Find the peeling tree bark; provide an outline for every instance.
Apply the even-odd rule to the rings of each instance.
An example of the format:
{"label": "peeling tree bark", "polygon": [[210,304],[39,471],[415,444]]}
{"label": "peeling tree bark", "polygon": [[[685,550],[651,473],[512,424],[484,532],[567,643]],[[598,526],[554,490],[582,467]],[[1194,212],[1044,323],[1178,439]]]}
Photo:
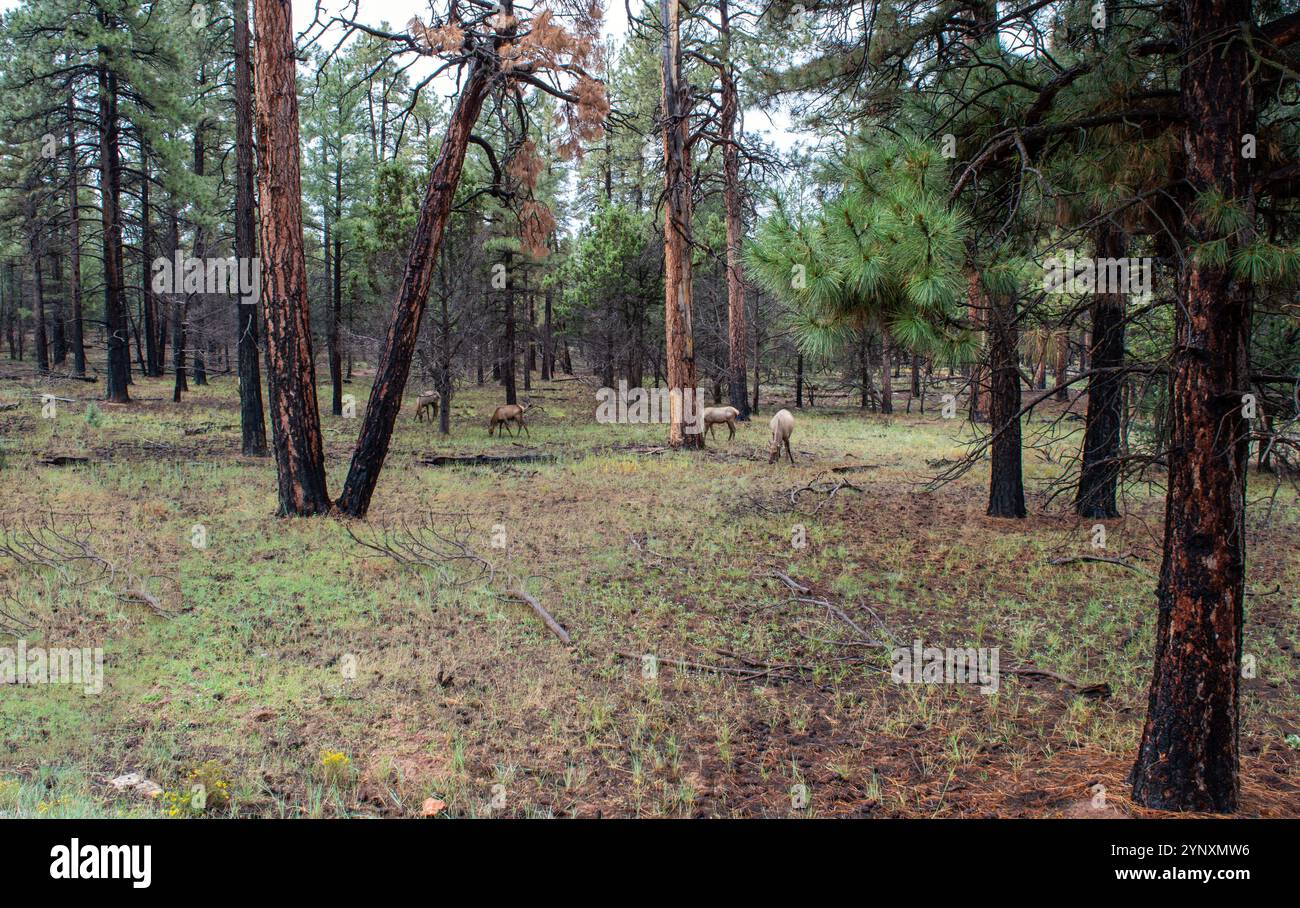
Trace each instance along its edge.
{"label": "peeling tree bark", "polygon": [[257,131],[259,158],[261,267],[267,337],[267,365],[271,418],[279,484],[279,515],[304,516],[327,512],[330,507],[326,484],[309,316],[301,202],[299,122],[295,75],[296,64],[290,0],[255,0]]}
{"label": "peeling tree bark", "polygon": [[[1239,690],[1245,573],[1245,492],[1249,426],[1242,414],[1242,395],[1249,391],[1249,335],[1252,289],[1225,268],[1189,256],[1181,276],[1180,303],[1175,309],[1175,340],[1171,387],[1171,430],[1163,560],[1159,584],[1155,663],[1145,726],[1133,774],[1134,799],[1142,805],[1170,810],[1233,811],[1239,799]],[[1214,192],[1240,206],[1249,224],[1253,219],[1250,161],[1240,154],[1243,135],[1254,133],[1250,53],[1241,25],[1253,20],[1250,0],[1182,0],[1181,25],[1186,53],[1180,83],[1182,113],[1189,125],[1184,138],[1188,182],[1193,193]],[[1199,206],[1188,204],[1185,225],[1190,246],[1220,237]],[[1244,237],[1229,235],[1229,257]]]}

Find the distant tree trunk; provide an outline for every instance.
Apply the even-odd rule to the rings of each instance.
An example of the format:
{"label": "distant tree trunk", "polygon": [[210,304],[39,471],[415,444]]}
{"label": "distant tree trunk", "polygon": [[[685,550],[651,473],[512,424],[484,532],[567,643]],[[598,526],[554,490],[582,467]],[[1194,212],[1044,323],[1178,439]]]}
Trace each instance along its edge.
{"label": "distant tree trunk", "polygon": [[[121,171],[119,143],[117,76],[107,61],[108,48],[100,46],[97,70],[99,102],[99,122],[103,251],[102,257],[107,338],[107,368],[106,399],[115,403],[128,403],[130,399],[127,387],[129,378],[128,326],[124,296],[123,268],[122,227],[119,204]],[[102,9],[99,13],[100,26],[108,28],[107,14]]]}
{"label": "distant tree trunk", "polygon": [[67,285],[64,279],[62,258],[56,248],[51,254],[53,276],[59,287],[59,292],[55,299],[51,315],[51,356],[53,365],[62,365],[67,359],[67,345],[65,327]]}
{"label": "distant tree trunk", "polygon": [[517,404],[515,349],[515,290],[513,257],[508,251],[505,256],[506,282],[504,304],[504,334],[501,346],[501,380],[505,390],[507,404]]}
{"label": "distant tree trunk", "polygon": [[[670,393],[679,392],[678,404],[684,404],[683,395],[695,394],[697,384],[692,322],[691,224],[692,216],[690,153],[688,144],[689,88],[681,79],[681,54],[679,28],[679,0],[660,0],[661,23],[664,30],[662,61],[663,110],[665,115],[663,138],[665,161],[665,329],[667,381]],[[678,406],[671,415],[669,445],[674,448],[699,449],[703,447],[702,433],[686,431],[683,408]]]}
{"label": "distant tree trunk", "polygon": [[548,285],[545,289],[544,302],[542,364],[542,380],[549,381],[553,379],[554,367],[554,342],[552,325],[553,311],[553,288]]}
{"label": "distant tree trunk", "polygon": [[796,408],[803,408],[804,370],[804,357],[802,353],[797,354],[796,385]]}
{"label": "distant tree trunk", "polygon": [[29,250],[33,265],[33,301],[34,341],[36,348],[37,370],[43,374],[49,372],[50,368],[46,327],[46,315],[44,301],[44,286],[38,237],[35,232],[35,221],[33,217]]}
{"label": "distant tree trunk", "polygon": [[[1133,774],[1135,802],[1162,810],[1235,811],[1239,796],[1239,707],[1245,574],[1245,502],[1250,423],[1242,415],[1242,394],[1249,389],[1252,288],[1233,273],[1232,255],[1249,236],[1222,233],[1215,214],[1189,203],[1184,222],[1190,248],[1222,237],[1226,242],[1225,265],[1191,254],[1184,261],[1175,319],[1170,404],[1172,418],[1163,556],[1159,585],[1154,669],[1146,721]],[[1255,132],[1251,78],[1254,54],[1240,27],[1253,19],[1250,0],[1181,0],[1181,33],[1187,51],[1180,77],[1181,110],[1185,124],[1186,175],[1191,197],[1213,195],[1236,207],[1246,225],[1254,221],[1251,161],[1241,154],[1241,137]]]}
{"label": "distant tree trunk", "polygon": [[[1123,292],[1099,293],[1093,295],[1091,310],[1093,347],[1089,354],[1093,371],[1089,378],[1087,414],[1081,468],[1075,503],[1076,513],[1082,518],[1113,518],[1119,516],[1116,499],[1120,457],[1122,395],[1125,379],[1121,371],[1124,360],[1125,328],[1125,296]],[[1127,238],[1120,228],[1105,221],[1097,229],[1096,258],[1119,258],[1127,255]]]}
{"label": "distant tree trunk", "polygon": [[881,414],[893,414],[893,398],[892,372],[889,334],[886,330],[882,333],[881,346],[881,374],[882,378],[880,395],[881,401]]}
{"label": "distant tree trunk", "polygon": [[860,406],[864,411],[870,406],[872,385],[871,376],[871,359],[870,352],[871,340],[869,332],[864,325],[859,332],[859,346],[860,394]]}
{"label": "distant tree trunk", "polygon": [[401,288],[395,302],[386,339],[373,384],[361,432],[338,507],[344,513],[354,517],[365,516],[386,455],[401,402],[430,286],[432,271],[461,174],[469,137],[485,98],[494,73],[490,66],[478,60],[472,63],[430,177],[407,260]]}
{"label": "distant tree trunk", "polygon": [[[207,385],[205,346],[207,342],[207,294],[202,290],[188,301],[187,314],[190,319],[189,334],[192,347],[192,376],[195,386],[201,387]],[[201,116],[194,127],[193,150],[193,174],[201,179],[206,173],[206,118]],[[194,256],[201,261],[207,256],[207,228],[197,222],[194,229]],[[200,63],[198,83],[201,91],[206,82],[205,67]]]}
{"label": "distant tree trunk", "polygon": [[329,511],[309,316],[301,202],[299,120],[295,76],[296,65],[290,0],[255,0],[256,59],[255,66],[260,195],[259,207],[262,281],[265,304],[270,409],[279,484],[279,512],[281,516],[306,516]]}
{"label": "distant tree trunk", "polygon": [[911,381],[910,392],[912,397],[920,397],[922,392],[921,386],[920,367],[920,358],[919,354],[914,352],[911,357]]}
{"label": "distant tree trunk", "polygon": [[1021,401],[1020,374],[1017,353],[1016,303],[1013,297],[992,294],[989,298],[989,349],[991,380],[989,414],[992,433],[990,486],[988,516],[1022,518],[1027,514],[1023,489],[1020,411]]}
{"label": "distant tree trunk", "polygon": [[158,344],[156,309],[157,304],[152,287],[152,258],[153,238],[150,199],[150,178],[147,154],[142,154],[140,191],[141,207],[141,289],[144,329],[144,349],[146,361],[145,373],[151,377],[158,377],[164,374]]}
{"label": "distant tree trunk", "polygon": [[332,390],[332,414],[341,417],[343,410],[342,398],[343,392],[342,359],[340,341],[342,314],[342,252],[338,221],[342,215],[342,150],[340,146],[336,162],[334,186],[334,229],[332,262],[333,266],[331,300],[331,311],[327,343]]}
{"label": "distant tree trunk", "polygon": [[[241,268],[250,267],[256,254],[252,81],[248,19],[248,0],[234,0],[235,113],[236,147],[235,253]],[[259,359],[258,322],[260,299],[246,300],[240,295],[236,300],[236,318],[242,452],[246,456],[268,456]]]}
{"label": "distant tree trunk", "polygon": [[71,310],[70,337],[74,376],[85,376],[86,364],[84,342],[84,326],[80,264],[79,170],[77,159],[77,145],[75,96],[70,87],[67,100],[69,165],[68,172],[69,217],[69,287],[68,294]]}
{"label": "distant tree trunk", "polygon": [[[186,299],[185,294],[179,291],[179,285],[173,285],[173,334],[172,338],[174,381],[173,402],[181,402],[183,393],[188,391],[186,376]],[[179,226],[177,210],[173,207],[170,212],[170,251],[174,260],[179,247]]]}
{"label": "distant tree trunk", "polygon": [[1056,337],[1055,391],[1054,396],[1057,401],[1068,402],[1069,398],[1068,379],[1067,374],[1070,348],[1069,343],[1069,329],[1059,331]]}

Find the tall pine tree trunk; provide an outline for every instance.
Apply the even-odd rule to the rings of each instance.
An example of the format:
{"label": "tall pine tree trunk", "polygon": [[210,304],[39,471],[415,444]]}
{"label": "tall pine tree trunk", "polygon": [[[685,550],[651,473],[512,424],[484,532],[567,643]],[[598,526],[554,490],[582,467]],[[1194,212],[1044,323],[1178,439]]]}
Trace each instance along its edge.
{"label": "tall pine tree trunk", "polygon": [[[1113,518],[1119,516],[1116,498],[1119,469],[1122,391],[1124,386],[1125,298],[1123,293],[1099,293],[1094,293],[1091,309],[1092,337],[1093,345],[1090,355],[1092,372],[1088,387],[1088,402],[1082,464],[1075,503],[1077,515],[1089,518]],[[1127,255],[1127,238],[1120,228],[1104,221],[1097,230],[1096,258],[1119,258]]]}
{"label": "tall pine tree trunk", "polygon": [[[251,69],[248,18],[248,0],[234,0],[235,109],[236,143],[235,254],[241,268],[249,267],[256,254],[254,195],[253,123]],[[236,301],[236,317],[242,451],[245,456],[267,456],[267,449],[260,371],[257,323],[259,300],[246,301],[241,294]]]}
{"label": "tall pine tree trunk", "polygon": [[741,209],[739,148],[736,143],[735,129],[739,108],[738,90],[730,58],[730,41],[731,35],[728,0],[720,0],[720,32],[722,36],[720,129],[723,146],[724,202],[726,219],[728,318],[728,379],[730,404],[740,411],[739,420],[750,420],[750,410],[746,386],[747,380],[746,356],[747,350],[746,312],[741,250],[744,239]]}
{"label": "tall pine tree trunk", "polygon": [[1020,375],[1017,352],[1016,304],[1013,297],[1000,294],[988,294],[990,371],[989,416],[992,433],[990,486],[988,516],[1022,518],[1026,516],[1022,469],[1022,449],[1020,416],[1021,398]]}
{"label": "tall pine tree trunk", "polygon": [[80,268],[79,170],[77,162],[76,121],[76,108],[74,94],[70,87],[67,101],[69,165],[68,180],[69,212],[69,295],[71,311],[70,338],[74,376],[84,376],[86,371],[83,307]]}
{"label": "tall pine tree trunk", "polygon": [[152,258],[153,239],[150,200],[150,179],[147,153],[142,153],[140,190],[141,208],[141,289],[144,327],[144,343],[146,362],[146,374],[151,377],[161,376],[163,371],[158,344],[157,321],[157,304],[152,287]]}
{"label": "tall pine tree trunk", "polygon": [[469,138],[486,96],[493,74],[491,67],[479,60],[472,64],[430,176],[407,259],[401,287],[396,298],[358,441],[353,455],[345,487],[337,505],[342,514],[364,518],[385,459],[401,403],[430,287],[432,272],[461,175]]}
{"label": "tall pine tree trunk", "polygon": [[[1175,312],[1175,339],[1170,396],[1171,428],[1163,560],[1157,593],[1158,613],[1154,671],[1145,726],[1133,774],[1135,801],[1145,806],[1173,810],[1232,811],[1239,799],[1239,692],[1245,574],[1245,499],[1249,425],[1242,413],[1242,395],[1249,390],[1250,287],[1232,274],[1232,268],[1190,254],[1185,260]],[[1242,136],[1255,133],[1251,84],[1252,53],[1241,24],[1252,22],[1251,0],[1181,0],[1181,31],[1185,55],[1180,82],[1181,107],[1185,122],[1186,178],[1193,193],[1221,198],[1238,207],[1246,224],[1254,221],[1250,161],[1241,154]],[[1246,237],[1216,232],[1211,213],[1195,203],[1185,206],[1189,247],[1226,238],[1226,263]]]}
{"label": "tall pine tree trunk", "polygon": [[681,55],[679,25],[679,0],[660,0],[660,12],[664,35],[662,55],[663,122],[662,126],[665,161],[665,310],[666,366],[668,391],[675,399],[671,415],[669,441],[670,447],[703,448],[703,433],[686,431],[683,399],[686,394],[695,395],[697,382],[692,323],[691,225],[692,213],[690,150],[688,146],[689,88],[681,78]]}
{"label": "tall pine tree trunk", "polygon": [[330,507],[326,483],[309,315],[301,201],[299,121],[295,79],[295,53],[290,0],[255,0],[257,131],[260,168],[260,233],[262,280],[265,304],[270,409],[279,484],[279,513],[283,516],[305,516],[326,512]]}
{"label": "tall pine tree trunk", "polygon": [[[101,209],[103,232],[103,252],[102,257],[107,338],[107,369],[106,400],[117,403],[129,403],[128,384],[129,376],[128,323],[124,297],[122,227],[119,202],[121,173],[119,139],[117,77],[107,62],[107,48],[100,47],[98,68]],[[108,29],[107,13],[100,11],[100,24]]]}

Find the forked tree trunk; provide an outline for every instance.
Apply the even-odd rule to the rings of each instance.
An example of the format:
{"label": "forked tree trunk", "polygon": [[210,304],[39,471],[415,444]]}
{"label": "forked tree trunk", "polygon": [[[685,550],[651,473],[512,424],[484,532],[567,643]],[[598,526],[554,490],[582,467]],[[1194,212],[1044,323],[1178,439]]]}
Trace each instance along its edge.
{"label": "forked tree trunk", "polygon": [[[1092,373],[1089,378],[1087,415],[1081,469],[1075,502],[1076,514],[1088,518],[1113,518],[1119,516],[1116,499],[1120,454],[1125,326],[1125,298],[1123,293],[1098,293],[1092,297],[1091,316],[1093,346],[1090,355]],[[1120,228],[1104,221],[1098,229],[1096,245],[1096,258],[1119,258],[1127,255],[1127,238]]]}
{"label": "forked tree trunk", "polygon": [[[1180,303],[1176,306],[1170,404],[1172,424],[1162,569],[1157,592],[1158,611],[1154,671],[1145,726],[1133,774],[1135,801],[1145,806],[1172,810],[1233,811],[1239,801],[1239,693],[1245,573],[1245,498],[1249,425],[1242,413],[1242,395],[1249,390],[1250,286],[1233,276],[1231,267],[1188,255],[1181,278]],[[1251,86],[1252,51],[1240,27],[1253,19],[1250,0],[1183,0],[1181,6],[1183,47],[1189,48],[1180,76],[1181,107],[1185,122],[1186,177],[1194,194],[1213,194],[1239,207],[1247,224],[1254,221],[1250,161],[1241,154],[1242,136],[1254,133]],[[1185,222],[1190,248],[1221,237],[1209,213],[1189,204]],[[1245,237],[1228,235],[1227,262]]]}
{"label": "forked tree trunk", "polygon": [[301,201],[299,122],[295,77],[296,64],[290,0],[255,0],[257,133],[259,155],[261,268],[265,307],[270,409],[279,485],[279,515],[304,516],[327,512],[330,507],[326,484],[309,315]]}
{"label": "forked tree trunk", "polygon": [[[254,184],[252,89],[248,20],[248,0],[234,0],[235,109],[236,129],[236,178],[235,253],[242,270],[256,255]],[[242,451],[245,456],[264,456],[268,454],[265,429],[257,327],[259,300],[246,301],[241,294],[236,300],[237,351],[239,380]]]}
{"label": "forked tree trunk", "polygon": [[1022,518],[1026,516],[1022,471],[1021,428],[1019,412],[1021,405],[1020,374],[1017,353],[1016,305],[1013,297],[1002,295],[989,295],[989,322],[988,329],[991,382],[989,397],[990,426],[992,433],[990,486],[988,515],[995,517]]}
{"label": "forked tree trunk", "polygon": [[426,190],[404,272],[402,284],[393,307],[390,323],[343,493],[336,504],[342,513],[355,517],[365,516],[385,459],[400,406],[430,287],[432,272],[461,174],[469,137],[485,99],[493,73],[490,67],[477,61],[473,63],[453,113]]}
{"label": "forked tree trunk", "polygon": [[688,145],[688,86],[682,81],[680,67],[679,0],[660,0],[660,12],[664,35],[662,55],[663,137],[665,161],[665,324],[667,381],[670,394],[675,398],[669,429],[669,445],[674,448],[699,449],[703,447],[702,433],[686,431],[683,412],[684,394],[695,395],[697,383],[692,324],[691,220],[692,214],[690,153]]}

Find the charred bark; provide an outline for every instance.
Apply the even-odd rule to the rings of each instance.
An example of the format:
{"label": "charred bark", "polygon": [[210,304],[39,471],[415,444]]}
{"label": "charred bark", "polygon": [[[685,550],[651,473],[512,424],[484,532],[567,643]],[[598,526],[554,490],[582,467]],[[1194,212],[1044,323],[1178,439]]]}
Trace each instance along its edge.
{"label": "charred bark", "polygon": [[[1113,518],[1119,516],[1116,497],[1119,474],[1122,408],[1122,395],[1125,379],[1121,370],[1124,359],[1125,331],[1125,300],[1123,292],[1098,293],[1094,294],[1091,307],[1092,345],[1090,356],[1092,367],[1088,388],[1089,394],[1081,469],[1075,503],[1076,513],[1083,518]],[[1106,221],[1098,228],[1096,258],[1120,258],[1127,254],[1127,238],[1120,228]]]}
{"label": "charred bark", "polygon": [[301,201],[299,121],[295,77],[296,60],[289,0],[255,0],[257,135],[260,164],[260,229],[262,284],[264,291],[270,409],[279,485],[279,515],[304,516],[327,512],[330,507],[326,484],[309,315]]}
{"label": "charred bark", "polygon": [[[1158,612],[1154,671],[1145,726],[1133,774],[1135,801],[1145,806],[1172,810],[1233,811],[1239,800],[1239,693],[1245,575],[1245,498],[1249,426],[1242,414],[1242,395],[1249,390],[1249,337],[1252,291],[1230,268],[1189,254],[1180,277],[1170,395],[1171,429],[1163,559],[1157,594]],[[1242,136],[1254,132],[1250,47],[1240,23],[1253,21],[1250,0],[1182,0],[1181,11],[1182,45],[1188,49],[1180,77],[1180,107],[1188,125],[1184,140],[1189,188],[1195,194],[1212,193],[1240,207],[1248,225],[1253,219],[1251,162],[1240,153]],[[1223,238],[1229,247],[1226,261],[1246,237],[1216,232],[1210,213],[1188,204],[1185,223],[1190,247]]]}
{"label": "charred bark", "polygon": [[476,59],[471,68],[454,111],[428,183],[405,268],[402,284],[396,300],[361,430],[338,507],[341,512],[356,517],[365,516],[386,456],[402,398],[429,291],[433,268],[462,171],[469,136],[483,104],[493,72],[490,66]]}
{"label": "charred bark", "polygon": [[[256,253],[254,185],[253,111],[248,11],[248,0],[234,0],[235,111],[236,141],[235,254],[242,268],[245,262],[251,263]],[[260,300],[246,300],[240,295],[236,300],[237,351],[240,398],[240,416],[242,451],[245,456],[264,456],[268,454],[265,427],[257,324]]]}

